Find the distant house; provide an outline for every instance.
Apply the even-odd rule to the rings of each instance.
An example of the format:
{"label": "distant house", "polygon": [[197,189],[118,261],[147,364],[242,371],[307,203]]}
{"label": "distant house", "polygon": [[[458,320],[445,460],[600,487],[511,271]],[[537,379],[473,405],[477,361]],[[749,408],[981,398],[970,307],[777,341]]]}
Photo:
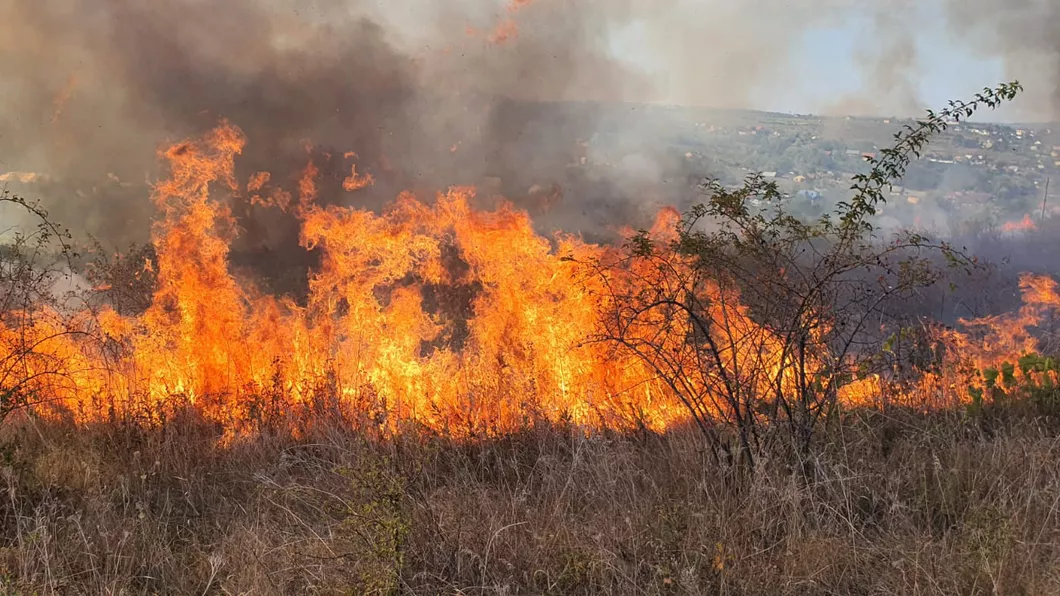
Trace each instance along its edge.
{"label": "distant house", "polygon": [[769,179],[773,179],[777,177],[777,172],[773,171],[769,172],[762,172],[762,177],[765,178]]}

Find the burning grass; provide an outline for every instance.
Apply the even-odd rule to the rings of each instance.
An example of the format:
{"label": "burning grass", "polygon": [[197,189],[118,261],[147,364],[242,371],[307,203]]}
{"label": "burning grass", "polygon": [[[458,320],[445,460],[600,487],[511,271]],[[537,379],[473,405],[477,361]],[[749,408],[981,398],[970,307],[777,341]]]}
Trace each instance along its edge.
{"label": "burning grass", "polygon": [[[48,291],[56,278],[31,262],[59,232],[46,215],[23,202],[43,223],[35,236],[20,236],[0,260],[0,413],[10,416],[0,431],[7,500],[0,500],[0,580],[9,591],[56,593],[1034,593],[1058,591],[1060,363],[1042,353],[1044,326],[1060,304],[1056,282],[1048,276],[1022,276],[1022,309],[946,328],[891,307],[914,292],[946,280],[921,253],[930,251],[964,267],[975,261],[913,232],[881,245],[866,220],[932,130],[1016,94],[1016,83],[932,115],[854,182],[855,197],[831,217],[807,224],[785,214],[777,188],[755,176],[734,193],[719,188],[688,216],[664,209],[652,230],[628,232],[625,246],[594,245],[572,236],[540,237],[525,213],[504,204],[491,211],[474,208],[472,189],[454,188],[427,204],[406,192],[381,212],[324,204],[313,152],[293,195],[263,171],[240,181],[234,166],[245,139],[231,124],[163,151],[171,171],[152,194],[159,214],[151,246],[86,272],[96,284],[61,300]],[[299,225],[301,250],[314,255],[305,296],[272,295],[231,264],[239,210],[275,210]],[[374,182],[347,152],[343,191],[361,193]],[[778,208],[765,214],[747,208],[761,198]]]}
{"label": "burning grass", "polygon": [[[753,415],[759,404],[784,409],[789,395],[809,396],[823,414],[837,398],[848,405],[897,401],[929,407],[969,403],[990,388],[981,371],[1034,354],[1038,345],[1032,329],[1060,304],[1054,280],[1037,275],[1022,279],[1026,306],[1016,314],[965,322],[969,331],[946,330],[918,322],[920,343],[953,347],[898,384],[885,368],[867,360],[877,349],[853,351],[853,341],[880,343],[888,332],[907,338],[908,325],[876,306],[896,288],[915,290],[921,261],[882,262],[894,252],[926,249],[920,239],[888,247],[837,244],[819,265],[796,259],[751,263],[770,286],[750,286],[726,273],[747,265],[727,253],[685,254],[684,244],[695,241],[708,247],[740,245],[740,238],[675,235],[688,221],[665,209],[649,233],[657,247],[646,257],[627,247],[594,245],[563,234],[550,240],[535,233],[527,214],[505,205],[489,212],[471,207],[472,189],[452,189],[429,204],[404,193],[382,213],[318,204],[318,169],[309,162],[294,198],[262,204],[260,197],[285,195],[260,171],[244,183],[235,177],[235,160],[245,144],[241,131],[226,123],[202,139],[180,143],[163,152],[172,174],[156,186],[153,198],[159,213],[152,250],[118,266],[152,293],[139,312],[121,312],[109,271],[76,309],[29,300],[5,309],[3,386],[11,395],[36,404],[38,412],[89,422],[107,418],[115,411],[163,413],[190,403],[235,436],[250,431],[258,409],[294,407],[326,392],[391,431],[410,421],[442,433],[469,437],[520,428],[532,417],[599,428],[661,430],[679,424],[727,416],[725,400]],[[306,302],[264,293],[254,282],[231,272],[229,252],[239,229],[231,205],[283,210],[300,223],[302,249],[319,253],[319,264],[310,272]],[[760,224],[758,216],[725,207],[721,214],[763,236],[790,233],[788,245],[769,244],[752,258],[805,251],[813,228],[790,227],[786,217]],[[863,332],[867,318],[887,316],[876,336]],[[861,267],[880,278],[866,283],[843,274]],[[837,266],[831,256],[849,250],[868,251]],[[812,286],[788,280],[823,274],[834,276]],[[1013,388],[1032,372],[1021,367],[1006,383]],[[350,167],[355,192],[371,182]],[[842,298],[854,281],[866,287],[862,294]],[[1041,370],[1036,382],[1054,383],[1054,372]],[[747,200],[748,196],[723,194],[718,201]]]}
{"label": "burning grass", "polygon": [[289,208],[301,224],[301,246],[322,253],[321,266],[310,275],[308,304],[263,294],[252,281],[237,279],[229,270],[229,247],[237,231],[229,201],[257,201],[243,190],[280,192],[256,174],[247,186],[234,178],[234,160],[244,144],[240,131],[225,124],[202,140],[178,144],[164,153],[173,174],[155,188],[154,200],[161,216],[154,233],[154,257],[142,265],[156,280],[150,305],[141,314],[123,315],[107,304],[68,319],[74,334],[65,336],[48,327],[18,326],[41,340],[29,342],[50,357],[16,374],[32,380],[25,391],[50,395],[52,405],[87,422],[112,409],[158,408],[181,395],[236,432],[243,413],[236,407],[219,407],[219,400],[236,405],[257,394],[280,394],[287,403],[300,403],[323,385],[364,410],[385,412],[387,425],[409,419],[452,433],[474,433],[481,427],[517,426],[528,411],[546,412],[552,421],[570,417],[586,424],[628,425],[635,419],[658,429],[681,416],[678,408],[659,401],[660,387],[634,358],[610,358],[604,347],[582,345],[595,324],[595,304],[577,266],[560,256],[595,254],[607,250],[566,237],[557,237],[558,251],[533,231],[528,216],[507,206],[491,212],[471,209],[472,189],[455,189],[438,197],[433,207],[403,194],[382,214],[350,208],[322,207],[316,203],[318,170],[310,163],[299,186],[298,202]]}

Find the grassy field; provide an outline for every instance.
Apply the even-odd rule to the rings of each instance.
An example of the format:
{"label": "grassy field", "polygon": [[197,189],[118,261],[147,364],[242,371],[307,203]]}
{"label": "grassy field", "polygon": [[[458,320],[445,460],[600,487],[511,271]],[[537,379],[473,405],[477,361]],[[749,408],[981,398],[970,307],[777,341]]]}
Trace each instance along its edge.
{"label": "grassy field", "polygon": [[[877,244],[867,219],[884,200],[885,181],[902,177],[905,156],[923,146],[945,112],[903,136],[835,215],[808,225],[787,217],[763,217],[745,207],[752,197],[780,199],[772,184],[752,176],[741,191],[712,186],[707,204],[684,218],[664,211],[659,235],[636,234],[622,250],[578,244],[553,253],[523,213],[474,213],[465,194],[449,193],[430,208],[407,201],[381,216],[314,206],[299,224],[305,249],[328,240],[304,307],[261,292],[228,266],[235,221],[224,194],[210,195],[211,184],[232,177],[243,135],[229,126],[167,151],[174,175],[155,189],[164,218],[155,224],[152,253],[89,268],[81,303],[54,291],[51,264],[33,265],[52,239],[70,238],[31,202],[0,194],[41,221],[36,236],[16,237],[0,270],[0,345],[0,594],[1060,594],[1060,376],[1055,325],[1060,296],[1052,271],[1032,276],[1013,258],[1009,269],[985,267],[917,234]],[[1055,235],[1044,229],[1015,241],[1027,263],[1052,263]],[[315,205],[317,171],[310,161],[299,184],[303,205]],[[952,270],[939,276],[921,251],[938,250]],[[975,316],[955,329],[928,320],[958,317],[958,306]],[[690,233],[707,214],[720,220],[718,233]],[[990,93],[998,102],[1017,93],[1014,83]],[[1001,240],[974,254],[1000,255]]]}
{"label": "grassy field", "polygon": [[118,419],[79,429],[60,421],[14,418],[2,430],[3,484],[0,573],[4,594],[37,594],[1052,594],[1060,592],[1060,427],[1056,420],[1011,412],[917,414],[869,411],[846,412],[809,463],[794,469],[782,460],[763,461],[752,475],[711,465],[696,433],[678,429],[666,435],[621,436],[543,425],[497,439],[460,443],[411,429],[391,439],[377,437],[338,415],[316,416],[297,438],[278,432],[224,442],[216,427],[189,413],[152,427]]}

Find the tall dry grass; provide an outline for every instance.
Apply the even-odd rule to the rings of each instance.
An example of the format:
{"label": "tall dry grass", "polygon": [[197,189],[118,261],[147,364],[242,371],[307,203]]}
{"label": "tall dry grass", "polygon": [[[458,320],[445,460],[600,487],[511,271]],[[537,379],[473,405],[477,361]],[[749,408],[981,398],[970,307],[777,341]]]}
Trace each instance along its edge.
{"label": "tall dry grass", "polygon": [[189,412],[153,427],[121,419],[84,428],[21,416],[2,429],[0,584],[6,594],[1045,594],[1060,593],[1060,440],[1056,424],[1026,415],[910,414],[861,411],[844,415],[810,463],[794,468],[784,461],[764,461],[752,475],[714,467],[691,429],[660,436],[586,435],[576,429],[542,425],[497,439],[464,444],[414,431],[384,441],[337,419],[316,424],[301,438],[266,432],[222,446],[220,430]]}

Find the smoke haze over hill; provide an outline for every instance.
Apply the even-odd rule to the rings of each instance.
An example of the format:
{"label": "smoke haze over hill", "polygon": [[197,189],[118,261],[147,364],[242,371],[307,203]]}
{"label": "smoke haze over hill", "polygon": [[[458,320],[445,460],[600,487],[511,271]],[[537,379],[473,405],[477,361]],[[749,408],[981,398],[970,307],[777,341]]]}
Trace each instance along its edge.
{"label": "smoke haze over hill", "polygon": [[[918,58],[909,17],[920,3],[910,0],[873,8],[848,0],[817,2],[690,0],[539,0],[430,2],[402,0],[387,3],[338,1],[240,0],[221,3],[190,0],[145,4],[128,0],[45,0],[12,2],[0,9],[0,60],[4,68],[0,171],[39,172],[49,181],[41,190],[57,217],[117,243],[144,237],[150,205],[144,198],[144,184],[157,176],[156,150],[161,144],[200,133],[225,117],[246,131],[249,151],[240,164],[248,171],[286,167],[278,181],[286,184],[306,160],[304,141],[335,155],[354,150],[363,170],[375,173],[379,183],[356,199],[374,206],[404,188],[425,189],[480,182],[486,176],[518,177],[527,167],[560,169],[572,127],[591,132],[599,115],[584,111],[577,123],[506,111],[497,98],[543,101],[594,100],[748,106],[761,94],[782,93],[801,73],[789,55],[805,35],[861,17],[874,23],[873,36],[855,57],[871,86],[855,96],[829,100],[821,109],[912,113],[922,108],[915,84]],[[1056,2],[948,2],[948,24],[958,38],[972,40],[981,54],[1003,58],[1010,73],[1031,79],[1027,117],[1057,117]],[[347,164],[322,164],[326,174],[339,181]]]}

